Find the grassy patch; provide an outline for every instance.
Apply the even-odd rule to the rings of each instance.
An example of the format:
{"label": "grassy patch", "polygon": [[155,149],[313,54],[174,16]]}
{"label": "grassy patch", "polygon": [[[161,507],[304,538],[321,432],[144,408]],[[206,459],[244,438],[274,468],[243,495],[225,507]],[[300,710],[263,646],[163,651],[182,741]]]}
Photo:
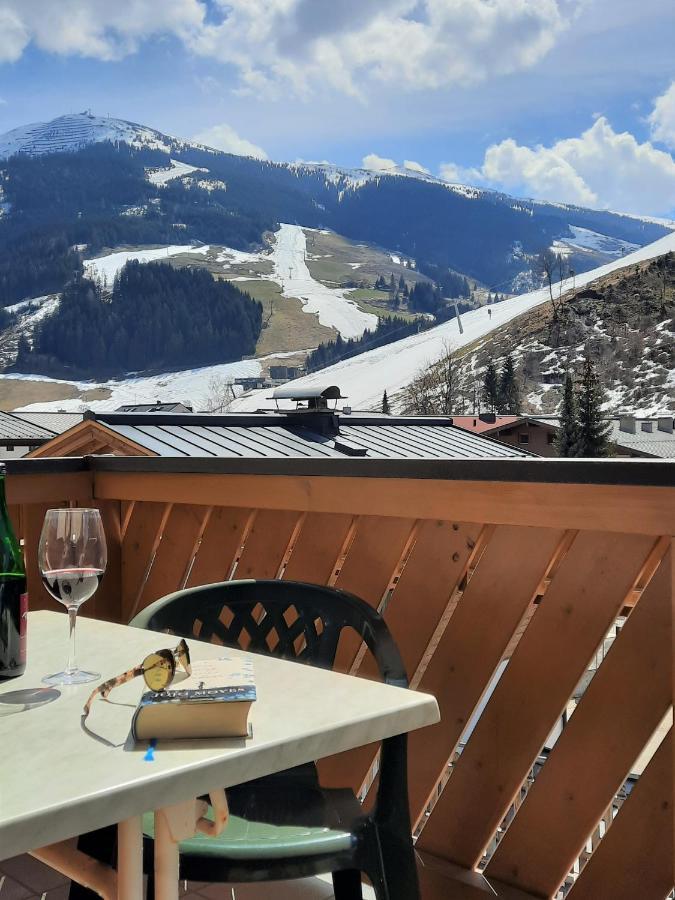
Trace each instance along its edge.
{"label": "grassy patch", "polygon": [[261,333],[256,349],[256,356],[262,356],[277,352],[279,353],[316,347],[319,343],[333,339],[337,333],[334,329],[321,325],[317,315],[305,313],[300,299],[283,297],[280,286],[275,282],[264,280],[252,280],[235,283],[244,291],[263,304],[263,322],[267,321],[271,308],[271,317]]}
{"label": "grassy patch", "polygon": [[74,385],[37,380],[26,380],[0,379],[0,410],[13,410],[32,403],[41,402],[57,401],[69,399],[79,399],[84,402],[95,400],[108,399],[112,393],[107,389],[99,388],[81,391]]}
{"label": "grassy patch", "polygon": [[[313,278],[332,286],[339,285],[349,281],[366,283],[372,285],[380,274],[388,278],[393,273],[397,281],[401,274],[410,285],[420,280],[429,281],[426,277],[419,274],[413,270],[393,262],[389,253],[381,248],[369,244],[354,242],[332,232],[325,234],[316,231],[306,230],[307,248],[307,265]],[[351,264],[359,264],[356,269]]]}

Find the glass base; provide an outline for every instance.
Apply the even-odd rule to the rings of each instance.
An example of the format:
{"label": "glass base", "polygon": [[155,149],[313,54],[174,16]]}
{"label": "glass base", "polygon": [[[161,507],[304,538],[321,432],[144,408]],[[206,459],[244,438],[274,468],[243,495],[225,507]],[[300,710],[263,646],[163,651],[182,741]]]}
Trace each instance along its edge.
{"label": "glass base", "polygon": [[65,671],[50,675],[42,678],[42,683],[49,685],[67,685],[88,683],[100,679],[100,673],[86,671],[78,669],[70,671]]}

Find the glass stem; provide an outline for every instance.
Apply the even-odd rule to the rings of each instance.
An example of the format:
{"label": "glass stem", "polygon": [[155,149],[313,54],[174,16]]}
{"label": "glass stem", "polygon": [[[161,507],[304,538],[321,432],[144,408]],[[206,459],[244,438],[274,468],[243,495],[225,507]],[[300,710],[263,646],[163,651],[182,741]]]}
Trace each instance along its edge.
{"label": "glass stem", "polygon": [[76,620],[78,609],[75,605],[68,607],[69,627],[69,654],[66,669],[66,673],[70,674],[78,670],[75,659],[75,634]]}

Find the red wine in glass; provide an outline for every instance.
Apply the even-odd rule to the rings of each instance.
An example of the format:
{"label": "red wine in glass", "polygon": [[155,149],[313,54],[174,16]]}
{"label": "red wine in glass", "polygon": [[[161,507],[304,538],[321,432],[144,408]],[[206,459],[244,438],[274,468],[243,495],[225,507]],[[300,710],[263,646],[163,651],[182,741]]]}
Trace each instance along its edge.
{"label": "red wine in glass", "polygon": [[42,581],[49,593],[66,606],[79,606],[94,594],[99,585],[104,573],[103,569],[87,568],[69,568],[42,572]]}
{"label": "red wine in glass", "polygon": [[47,511],[42,530],[38,551],[38,562],[44,586],[53,597],[68,609],[70,648],[67,666],[64,671],[43,678],[43,682],[50,685],[79,684],[95,680],[100,677],[100,673],[80,670],[75,661],[75,629],[77,613],[80,606],[94,594],[104,574],[107,562],[106,542],[99,509],[60,508]]}

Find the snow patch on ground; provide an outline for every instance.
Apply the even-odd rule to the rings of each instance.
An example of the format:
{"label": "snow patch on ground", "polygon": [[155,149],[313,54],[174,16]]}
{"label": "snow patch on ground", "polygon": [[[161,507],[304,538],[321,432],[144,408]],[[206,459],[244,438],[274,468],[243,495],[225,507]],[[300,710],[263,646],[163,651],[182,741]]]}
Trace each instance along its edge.
{"label": "snow patch on ground", "polygon": [[195,167],[171,158],[169,167],[147,171],[146,174],[148,181],[155,185],[162,186],[171,180],[185,176],[195,172],[208,172],[208,169]]}
{"label": "snow patch on ground", "polygon": [[98,278],[110,287],[116,275],[129,260],[136,260],[145,263],[155,260],[159,260],[182,254],[204,255],[210,250],[209,245],[198,247],[188,245],[172,245],[145,250],[121,251],[83,261],[85,275],[93,279]]}
{"label": "snow patch on ground", "polygon": [[[83,402],[78,399],[72,399],[30,404],[21,409],[28,410],[79,411],[83,408],[111,411],[124,404],[174,400],[186,402],[196,410],[204,409],[210,390],[209,385],[213,378],[229,382],[241,377],[254,377],[261,374],[264,363],[272,359],[291,357],[306,351],[287,351],[253,359],[149,376],[132,377],[99,382],[66,381],[39,375],[11,373],[3,377],[9,379],[20,380],[43,381],[73,385],[81,391],[88,391],[101,388],[111,391],[109,399]],[[266,388],[265,393],[270,396],[271,390]]]}
{"label": "snow patch on ground", "polygon": [[402,264],[399,256],[394,254],[390,254],[391,259],[394,264],[398,265]]}
{"label": "snow patch on ground", "polygon": [[566,256],[578,250],[596,252],[619,258],[629,253],[639,250],[639,245],[625,241],[579,226],[569,225],[568,228],[572,235],[571,239],[564,236],[554,241],[552,247],[554,251]]}
{"label": "snow patch on ground", "polygon": [[[447,347],[454,349],[464,347],[484,337],[518,316],[546,302],[549,298],[548,289],[539,289],[491,306],[492,318],[484,307],[462,314],[463,335],[459,332],[456,318],[427,331],[346,360],[295,381],[293,386],[302,387],[332,384],[339,386],[355,409],[379,409],[385,389],[390,398],[407,386],[421,369],[431,364],[441,357]],[[626,266],[650,259],[675,250],[675,232],[615,261],[576,276],[576,286],[580,288],[603,276]],[[265,400],[265,392],[250,392],[236,401],[233,408],[237,410],[252,410],[270,405]],[[573,287],[569,278],[563,288]]]}

